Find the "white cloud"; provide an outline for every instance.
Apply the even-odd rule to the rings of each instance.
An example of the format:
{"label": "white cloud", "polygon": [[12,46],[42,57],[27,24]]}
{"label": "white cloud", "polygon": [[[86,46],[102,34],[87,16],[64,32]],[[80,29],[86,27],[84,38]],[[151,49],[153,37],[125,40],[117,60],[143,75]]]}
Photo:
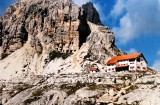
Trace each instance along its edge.
{"label": "white cloud", "polygon": [[160,70],[160,49],[158,52],[157,50],[157,55],[158,57],[154,62],[152,66],[154,68],[158,70]]}
{"label": "white cloud", "polygon": [[157,70],[160,70],[160,60],[155,60],[153,66],[151,67]]}
{"label": "white cloud", "polygon": [[132,47],[129,51],[125,51],[129,54],[132,54],[137,53],[137,50],[133,48]]}
{"label": "white cloud", "polygon": [[123,12],[125,9],[125,1],[127,0],[116,0],[117,2],[114,6],[112,11],[111,12],[111,16],[116,17],[120,16]]}
{"label": "white cloud", "polygon": [[[159,20],[160,14],[160,3],[158,3],[158,0],[125,0],[118,0],[113,9],[112,12],[111,16],[114,17],[113,14],[116,16],[120,15],[122,11],[123,14],[124,12],[123,13],[124,8],[126,12],[119,20],[119,24],[120,25],[112,28],[112,29],[120,43],[125,44],[131,40],[142,35],[150,35],[148,34],[155,35],[159,35],[160,33],[159,26],[160,28],[160,18]],[[114,20],[117,21],[118,21],[118,20]]]}
{"label": "white cloud", "polygon": [[74,3],[80,6],[81,6],[86,3],[90,1],[93,1],[91,0],[73,0]]}
{"label": "white cloud", "polygon": [[158,57],[160,57],[160,49],[157,53]]}
{"label": "white cloud", "polygon": [[133,24],[130,18],[129,14],[126,14],[122,19],[121,17],[120,23],[120,27],[113,27],[112,30],[115,34],[117,38],[118,38],[121,43],[125,43],[132,39],[134,37],[135,37],[133,33],[134,33],[133,30],[134,32],[133,28],[132,24],[133,26]]}

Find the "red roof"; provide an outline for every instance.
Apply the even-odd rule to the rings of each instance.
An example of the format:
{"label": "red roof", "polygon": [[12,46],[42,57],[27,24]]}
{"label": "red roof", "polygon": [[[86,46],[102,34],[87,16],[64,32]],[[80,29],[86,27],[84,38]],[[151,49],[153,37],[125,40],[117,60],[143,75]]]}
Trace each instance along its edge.
{"label": "red roof", "polygon": [[94,67],[93,67],[89,69],[92,71],[96,71],[98,69]]}
{"label": "red roof", "polygon": [[138,57],[143,53],[139,53],[135,54],[131,54],[118,56],[113,57],[106,63],[109,64],[114,64],[121,60],[128,60],[133,59]]}

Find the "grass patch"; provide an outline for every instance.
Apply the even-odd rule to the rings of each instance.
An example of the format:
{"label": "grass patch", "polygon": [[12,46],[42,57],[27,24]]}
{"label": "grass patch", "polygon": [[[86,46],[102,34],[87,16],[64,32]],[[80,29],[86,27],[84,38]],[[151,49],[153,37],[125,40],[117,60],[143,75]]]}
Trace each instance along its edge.
{"label": "grass patch", "polygon": [[24,84],[26,83],[22,84],[19,84],[13,87],[13,89],[8,92],[12,97],[16,95],[22,91],[26,90],[27,89],[32,87],[28,84]]}
{"label": "grass patch", "polygon": [[77,90],[86,86],[86,84],[84,83],[80,83],[79,81],[74,85],[72,85],[64,84],[59,87],[63,90],[63,89],[67,89],[68,90],[67,94],[69,95],[74,94]]}
{"label": "grass patch", "polygon": [[107,89],[111,88],[115,87],[114,86],[106,84],[107,85],[101,84],[97,85],[94,83],[85,83],[77,82],[77,83],[73,85],[72,83],[72,85],[66,84],[61,85],[60,88],[60,89],[65,90],[67,90],[67,94],[69,95],[73,94],[78,90],[84,87],[88,87],[89,90],[105,90],[107,87]]}
{"label": "grass patch", "polygon": [[40,88],[38,89],[31,94],[34,96],[38,96],[42,95],[42,94],[44,90],[45,89]]}
{"label": "grass patch", "polygon": [[56,58],[60,58],[65,59],[72,54],[70,53],[62,53],[58,51],[53,51],[49,53],[49,57],[50,61],[55,59]]}
{"label": "grass patch", "polygon": [[31,103],[32,102],[37,101],[37,100],[41,98],[39,97],[33,97],[31,98],[30,98],[24,101],[24,105],[30,105]]}
{"label": "grass patch", "polygon": [[39,100],[43,94],[44,91],[47,91],[48,87],[46,86],[39,88],[32,92],[32,96],[28,99],[24,101],[24,105],[29,105],[33,102]]}
{"label": "grass patch", "polygon": [[26,89],[31,87],[31,85],[27,84],[23,83],[25,84],[20,84],[15,87],[14,89],[17,90],[22,91]]}
{"label": "grass patch", "polygon": [[5,59],[8,55],[9,54],[2,53],[1,55],[1,59]]}
{"label": "grass patch", "polygon": [[138,86],[137,85],[133,85],[125,91],[128,92],[126,93],[132,92],[137,89],[138,89]]}
{"label": "grass patch", "polygon": [[97,85],[94,83],[90,84],[87,84],[87,86],[89,89],[90,90],[103,90],[107,88],[107,89],[112,88],[113,88],[113,86],[108,84],[101,84]]}

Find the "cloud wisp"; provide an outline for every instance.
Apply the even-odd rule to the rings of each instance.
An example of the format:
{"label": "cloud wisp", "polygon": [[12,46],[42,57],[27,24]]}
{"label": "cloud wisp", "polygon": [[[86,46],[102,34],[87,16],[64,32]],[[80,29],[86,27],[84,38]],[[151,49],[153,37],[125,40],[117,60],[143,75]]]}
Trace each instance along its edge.
{"label": "cloud wisp", "polygon": [[92,0],[73,0],[74,3],[80,6],[81,6],[86,3],[88,2],[92,2]]}
{"label": "cloud wisp", "polygon": [[158,51],[157,52],[157,58],[154,62],[152,66],[154,69],[159,70],[160,70],[160,50]]}
{"label": "cloud wisp", "polygon": [[159,20],[160,14],[160,3],[156,0],[150,1],[152,0],[117,0],[117,1],[113,9],[110,14],[111,17],[118,17],[119,15],[124,14],[123,16],[117,19],[118,18],[115,18],[115,21],[119,20],[119,25],[116,26],[112,28],[112,30],[115,34],[117,38],[121,44],[125,44],[133,39],[142,35],[159,35],[160,33],[159,26],[160,28],[160,18]]}
{"label": "cloud wisp", "polygon": [[155,60],[153,66],[151,67],[157,70],[160,70],[160,58],[159,60]]}
{"label": "cloud wisp", "polygon": [[157,56],[160,57],[160,49],[157,53]]}
{"label": "cloud wisp", "polygon": [[118,18],[121,14],[122,16],[122,14],[125,10],[125,2],[126,4],[125,0],[116,0],[116,3],[111,11],[111,14],[109,14],[113,17]]}
{"label": "cloud wisp", "polygon": [[135,48],[131,48],[131,49],[128,50],[130,51],[125,51],[129,54],[133,54],[138,52]]}

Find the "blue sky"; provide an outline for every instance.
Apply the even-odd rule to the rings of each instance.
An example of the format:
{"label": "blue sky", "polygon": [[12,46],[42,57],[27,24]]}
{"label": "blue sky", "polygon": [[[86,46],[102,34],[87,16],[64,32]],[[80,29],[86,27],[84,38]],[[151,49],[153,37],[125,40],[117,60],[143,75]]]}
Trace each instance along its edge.
{"label": "blue sky", "polygon": [[[103,24],[110,27],[110,29],[114,32],[116,39],[116,45],[124,51],[130,53],[142,52],[146,58],[148,62],[148,65],[155,68],[160,70],[160,19],[160,0],[72,0],[76,3],[81,6],[83,4],[90,1],[93,2],[98,11],[99,11],[101,18]],[[0,15],[2,15],[7,7],[16,0],[0,0]]]}
{"label": "blue sky", "polygon": [[17,0],[0,0],[0,16],[2,16],[2,15],[5,11],[10,5],[11,4],[15,2]]}

